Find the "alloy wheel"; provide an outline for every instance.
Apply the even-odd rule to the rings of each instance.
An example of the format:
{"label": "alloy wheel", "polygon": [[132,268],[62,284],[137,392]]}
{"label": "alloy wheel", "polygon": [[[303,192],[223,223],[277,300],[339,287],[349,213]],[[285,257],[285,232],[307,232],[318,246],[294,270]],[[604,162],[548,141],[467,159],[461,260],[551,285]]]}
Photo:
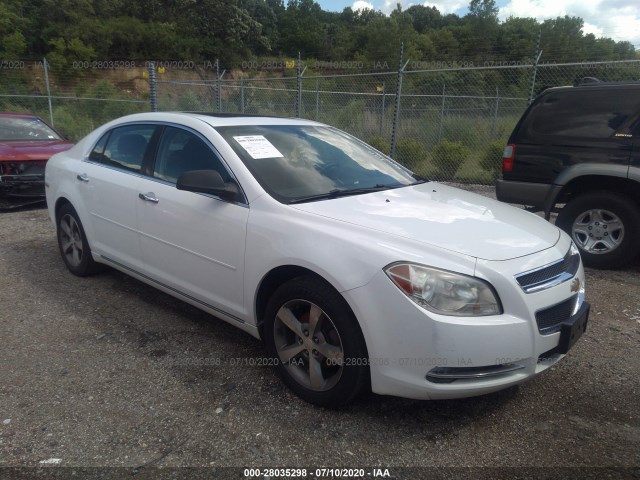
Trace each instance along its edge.
{"label": "alloy wheel", "polygon": [[74,267],[79,267],[81,264],[83,256],[83,248],[82,235],[78,224],[76,220],[73,216],[66,214],[60,219],[61,237],[61,248],[64,255],[69,264]]}
{"label": "alloy wheel", "polygon": [[274,324],[274,337],[276,350],[280,361],[295,381],[307,388],[314,391],[327,391],[334,387],[341,378],[344,367],[344,352],[342,342],[338,330],[327,314],[315,304],[305,300],[296,299],[287,302],[278,310]]}
{"label": "alloy wheel", "polygon": [[584,212],[576,217],[572,225],[572,236],[577,245],[586,252],[593,254],[607,254],[619,247],[623,240],[625,231],[623,222],[613,213],[607,210],[601,209],[592,209]]}

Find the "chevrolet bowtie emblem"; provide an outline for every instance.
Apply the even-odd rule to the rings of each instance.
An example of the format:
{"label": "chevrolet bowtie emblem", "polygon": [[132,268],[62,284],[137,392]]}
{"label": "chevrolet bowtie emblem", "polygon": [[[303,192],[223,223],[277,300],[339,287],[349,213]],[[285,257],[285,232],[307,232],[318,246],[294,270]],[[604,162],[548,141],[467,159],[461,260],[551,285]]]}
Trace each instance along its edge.
{"label": "chevrolet bowtie emblem", "polygon": [[576,277],[572,282],[571,287],[571,291],[574,292],[578,292],[580,291],[581,283],[580,279]]}

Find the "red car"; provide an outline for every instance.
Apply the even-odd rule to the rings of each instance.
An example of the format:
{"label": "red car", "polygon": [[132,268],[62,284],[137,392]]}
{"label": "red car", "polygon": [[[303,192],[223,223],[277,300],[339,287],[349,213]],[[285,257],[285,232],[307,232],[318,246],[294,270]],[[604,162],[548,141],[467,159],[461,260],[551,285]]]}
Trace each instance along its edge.
{"label": "red car", "polygon": [[44,198],[44,174],[46,161],[54,154],[70,149],[74,144],[65,139],[38,116],[29,114],[0,113],[0,195],[7,197],[18,197],[34,199]]}

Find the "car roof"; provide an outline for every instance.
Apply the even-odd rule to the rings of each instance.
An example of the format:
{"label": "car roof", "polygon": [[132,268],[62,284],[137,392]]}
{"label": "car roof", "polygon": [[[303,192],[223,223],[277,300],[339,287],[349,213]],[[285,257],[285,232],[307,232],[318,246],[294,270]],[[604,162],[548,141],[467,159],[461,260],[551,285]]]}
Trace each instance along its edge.
{"label": "car roof", "polygon": [[133,121],[140,122],[148,121],[157,122],[172,122],[179,121],[181,117],[186,120],[187,118],[199,120],[213,127],[227,126],[276,125],[312,125],[319,126],[323,124],[314,121],[296,118],[287,117],[267,116],[244,114],[225,114],[209,112],[189,112],[170,111],[166,112],[149,112],[134,114],[114,120],[114,123],[124,123]]}
{"label": "car roof", "polygon": [[201,112],[180,112],[182,113],[197,118],[214,127],[222,126],[263,125],[322,125],[314,121],[292,117],[284,117],[260,115],[232,114]]}

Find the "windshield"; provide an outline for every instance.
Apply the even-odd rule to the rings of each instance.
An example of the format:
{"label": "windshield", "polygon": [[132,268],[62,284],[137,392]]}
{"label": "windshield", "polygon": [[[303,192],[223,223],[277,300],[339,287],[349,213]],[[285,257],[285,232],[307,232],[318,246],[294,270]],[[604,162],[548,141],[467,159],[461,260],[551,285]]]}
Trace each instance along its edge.
{"label": "windshield", "polygon": [[0,117],[0,141],[18,141],[61,140],[60,136],[39,118],[31,117]]}
{"label": "windshield", "polygon": [[270,125],[266,126],[232,126],[216,128],[245,164],[264,189],[277,200],[284,203],[318,200],[346,194],[356,194],[376,190],[399,187],[416,183],[416,179],[412,173],[379,152],[349,135],[331,127],[298,125]]}

